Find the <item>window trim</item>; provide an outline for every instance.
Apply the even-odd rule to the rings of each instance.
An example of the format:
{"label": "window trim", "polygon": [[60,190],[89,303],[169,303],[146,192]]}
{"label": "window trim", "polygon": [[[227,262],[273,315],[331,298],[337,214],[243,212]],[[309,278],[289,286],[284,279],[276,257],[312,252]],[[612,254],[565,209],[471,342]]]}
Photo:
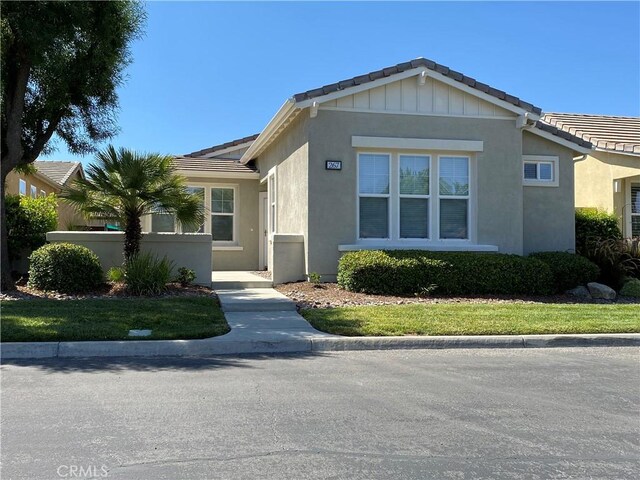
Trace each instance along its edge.
{"label": "window trim", "polygon": [[[469,152],[437,150],[398,150],[384,149],[374,150],[370,149],[364,150],[355,149],[356,162],[355,215],[355,234],[356,244],[365,248],[428,248],[443,249],[449,246],[455,249],[468,249],[477,243],[477,155]],[[360,238],[360,196],[359,189],[360,155],[367,154],[385,154],[390,156],[390,173],[389,238]],[[429,212],[430,216],[429,231],[429,238],[401,238],[399,231],[400,224],[399,197],[399,161],[400,155],[415,156],[430,156],[430,190]],[[468,234],[466,239],[456,239],[440,238],[439,179],[439,157],[463,157],[468,159],[469,175],[469,196],[464,198],[468,200]],[[456,198],[456,196],[447,196],[447,198]],[[494,247],[490,246],[493,252]]]}
{"label": "window trim", "polygon": [[[20,196],[27,196],[27,183],[25,179],[19,178],[18,190]],[[22,188],[24,185],[24,192],[23,194]]]}
{"label": "window trim", "polygon": [[[522,155],[522,182],[523,186],[559,187],[559,156],[531,155]],[[552,180],[544,180],[539,178],[539,164],[552,164]],[[536,179],[525,179],[525,164],[532,163],[537,164],[536,171]]]}
{"label": "window trim", "polygon": [[[212,236],[212,246],[238,246],[238,213],[239,209],[238,188],[238,184],[216,184],[218,183],[208,185],[208,192],[205,190],[205,197],[208,197],[207,209],[208,213],[205,223],[205,233],[210,233]],[[216,188],[221,189],[229,189],[233,190],[233,213],[214,213],[211,208],[212,200],[212,190]],[[223,216],[233,216],[232,236],[232,240],[213,240],[212,221],[213,214]]]}
{"label": "window trim", "polygon": [[629,219],[629,225],[628,236],[633,237],[633,221],[634,217],[640,218],[640,211],[634,213],[633,208],[633,200],[634,202],[633,193],[633,189],[637,187],[640,188],[640,182],[629,181],[629,194],[630,198],[629,205],[630,205],[629,212],[630,212]]}
{"label": "window trim", "polygon": [[41,188],[40,193],[40,197],[46,197],[47,195],[44,189],[43,191]]}
{"label": "window trim", "polygon": [[34,199],[37,198],[38,198],[38,189],[36,185],[32,184],[30,186],[30,197]]}
{"label": "window trim", "polygon": [[277,211],[278,206],[277,197],[277,184],[276,165],[268,171],[266,178],[267,184],[268,215],[267,222],[268,239],[272,240],[274,235],[278,232],[277,227],[278,212]]}
{"label": "window trim", "polygon": [[[435,182],[437,186],[436,218],[434,219],[437,230],[438,240],[442,242],[470,242],[472,237],[472,211],[471,207],[473,186],[472,181],[472,163],[470,155],[451,154],[438,154],[437,159],[437,179]],[[444,195],[440,194],[440,171],[441,159],[444,158],[463,158],[467,160],[468,178],[468,191],[467,195]],[[441,237],[440,218],[440,213],[441,209],[440,204],[442,199],[449,200],[467,200],[467,234],[466,238],[445,238]]]}
{"label": "window trim", "polygon": [[[398,191],[397,212],[397,240],[404,242],[429,241],[433,238],[432,217],[433,206],[432,205],[432,163],[433,155],[426,153],[414,153],[398,152],[397,157],[397,187]],[[401,172],[401,161],[402,157],[422,157],[427,159],[428,170],[429,174],[429,194],[425,195],[407,194],[402,194],[400,190]],[[408,198],[427,199],[428,220],[427,227],[427,237],[401,237],[401,199]]]}

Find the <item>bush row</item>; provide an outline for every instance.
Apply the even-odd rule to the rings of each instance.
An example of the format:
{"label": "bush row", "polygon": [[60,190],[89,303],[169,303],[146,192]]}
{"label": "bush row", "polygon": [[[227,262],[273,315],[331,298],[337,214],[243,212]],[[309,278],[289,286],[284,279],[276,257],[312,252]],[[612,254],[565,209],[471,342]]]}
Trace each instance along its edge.
{"label": "bush row", "polygon": [[390,251],[360,251],[347,253],[340,259],[338,273],[338,284],[347,290],[372,294],[401,295],[415,295],[432,293],[454,295],[493,294],[518,294],[545,295],[562,291],[593,280],[598,276],[598,268],[586,259],[564,252],[555,252],[524,257],[516,255],[465,252],[461,253],[406,250]]}

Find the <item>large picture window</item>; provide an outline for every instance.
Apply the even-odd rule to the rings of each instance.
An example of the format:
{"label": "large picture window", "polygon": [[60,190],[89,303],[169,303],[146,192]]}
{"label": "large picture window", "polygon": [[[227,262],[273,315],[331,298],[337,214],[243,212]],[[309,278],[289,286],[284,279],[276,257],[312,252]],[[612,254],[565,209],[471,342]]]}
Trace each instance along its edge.
{"label": "large picture window", "polygon": [[234,188],[225,188],[215,187],[211,189],[211,231],[213,241],[226,242],[234,242],[235,194]]}
{"label": "large picture window", "polygon": [[360,154],[359,160],[359,237],[365,239],[373,238],[382,239],[389,238],[389,211],[390,189],[390,156],[386,154]]}
{"label": "large picture window", "polygon": [[441,156],[439,160],[439,177],[440,239],[469,239],[469,157]]}

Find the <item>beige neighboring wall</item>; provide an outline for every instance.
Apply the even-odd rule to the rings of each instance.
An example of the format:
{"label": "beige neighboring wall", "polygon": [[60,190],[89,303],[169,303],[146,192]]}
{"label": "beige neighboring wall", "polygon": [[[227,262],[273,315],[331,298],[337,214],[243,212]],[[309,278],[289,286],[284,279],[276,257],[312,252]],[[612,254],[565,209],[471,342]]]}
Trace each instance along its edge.
{"label": "beige neighboring wall", "polygon": [[523,155],[557,156],[559,160],[559,186],[523,186],[524,192],[524,211],[523,220],[524,244],[523,253],[527,254],[539,251],[575,251],[574,188],[574,167],[573,152],[569,149],[532,133],[525,131],[523,135]]}
{"label": "beige neighboring wall", "polygon": [[597,208],[611,212],[621,217],[623,212],[617,210],[614,201],[614,180],[634,176],[640,174],[640,156],[634,156],[602,151],[594,151],[583,160],[577,161],[575,165],[575,201],[576,207]]}
{"label": "beige neighboring wall", "polygon": [[[477,167],[476,189],[477,193],[477,244],[497,245],[501,253],[523,253],[522,132],[515,127],[515,120],[510,120],[362,113],[320,110],[316,118],[311,119],[309,130],[309,198],[308,257],[307,270],[319,273],[327,278],[335,278],[340,253],[337,248],[341,244],[354,244],[357,239],[357,149],[352,147],[352,135],[362,136],[470,140],[484,141],[484,151],[471,156]],[[342,160],[342,171],[325,171],[325,160]]]}

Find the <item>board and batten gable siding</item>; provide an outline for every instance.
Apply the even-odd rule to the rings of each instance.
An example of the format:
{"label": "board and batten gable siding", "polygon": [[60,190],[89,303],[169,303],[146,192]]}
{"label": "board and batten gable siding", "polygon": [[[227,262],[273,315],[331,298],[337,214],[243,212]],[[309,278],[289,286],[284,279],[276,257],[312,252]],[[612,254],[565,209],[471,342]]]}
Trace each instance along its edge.
{"label": "board and batten gable siding", "polygon": [[423,86],[414,76],[405,79],[326,102],[320,103],[319,110],[344,110],[416,114],[420,114],[498,118],[515,118],[515,114],[507,110],[467,93],[431,78],[427,77]]}
{"label": "board and batten gable siding", "polygon": [[[309,203],[308,268],[330,278],[336,274],[340,254],[338,245],[357,243],[357,149],[352,147],[352,136],[471,140],[484,141],[484,151],[471,155],[477,171],[475,182],[476,196],[477,244],[497,245],[501,253],[523,254],[522,132],[515,127],[515,120],[437,116],[369,113],[325,110],[320,109],[316,118],[311,119],[309,130]],[[344,163],[341,171],[325,171],[325,160],[340,160]]]}
{"label": "board and batten gable siding", "polygon": [[558,177],[559,183],[558,187],[524,186],[524,245],[523,254],[541,251],[575,251],[574,169],[573,152],[568,148],[526,131],[523,134],[523,155],[556,156],[559,160]]}

